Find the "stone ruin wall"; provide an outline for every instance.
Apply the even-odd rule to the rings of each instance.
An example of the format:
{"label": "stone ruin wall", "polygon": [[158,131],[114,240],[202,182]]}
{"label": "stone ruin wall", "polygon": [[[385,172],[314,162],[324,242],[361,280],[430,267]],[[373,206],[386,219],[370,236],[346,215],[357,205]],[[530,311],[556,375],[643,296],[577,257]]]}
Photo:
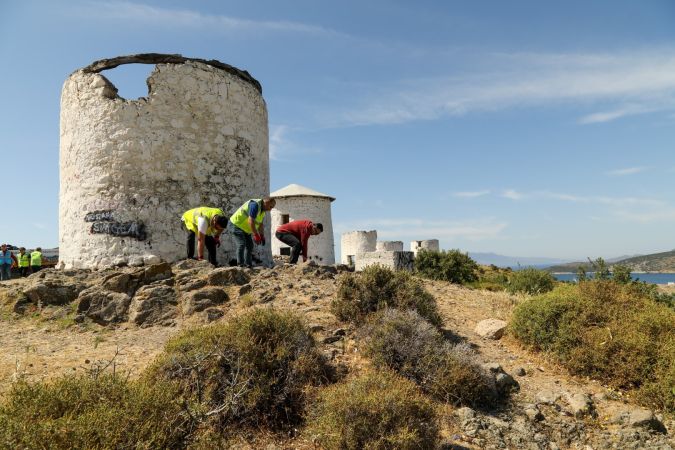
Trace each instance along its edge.
{"label": "stone ruin wall", "polygon": [[376,246],[376,251],[403,251],[403,241],[377,241]]}
{"label": "stone ruin wall", "polygon": [[[356,255],[361,253],[374,252],[376,249],[377,233],[376,229],[371,231],[355,231],[343,233],[341,239],[341,263],[349,265],[355,263]],[[353,259],[350,263],[350,256]]]}
{"label": "stone ruin wall", "polygon": [[435,239],[429,239],[431,240],[411,241],[410,248],[416,257],[417,256],[418,251],[422,249],[433,251],[440,251],[439,240]]}
{"label": "stone ruin wall", "polygon": [[396,271],[412,271],[414,267],[414,257],[412,252],[406,251],[376,251],[374,252],[360,253],[356,255],[355,270],[357,271],[361,271],[365,268],[372,265],[380,265]]}
{"label": "stone ruin wall", "polygon": [[308,261],[313,261],[321,265],[331,265],[335,263],[334,237],[333,233],[331,211],[331,202],[330,198],[304,196],[284,197],[276,198],[276,207],[271,211],[272,243],[272,255],[280,255],[281,249],[289,247],[274,237],[277,228],[283,224],[283,214],[289,215],[289,221],[306,219],[323,225],[323,232],[316,236],[310,236],[308,243]]}
{"label": "stone ruin wall", "polygon": [[[140,265],[161,259],[174,261],[185,257],[185,233],[181,228],[180,217],[185,210],[200,206],[216,206],[230,214],[246,200],[269,194],[269,163],[267,111],[259,83],[244,72],[219,62],[189,59],[174,55],[136,55],[98,62],[75,72],[64,82],[61,100],[60,162],[60,215],[59,228],[60,266],[66,268],[92,268],[126,264]],[[147,99],[126,100],[116,95],[117,89],[98,71],[116,66],[120,62],[159,62],[147,81],[149,92]],[[234,256],[234,241],[224,233],[218,257],[221,265]],[[267,264],[271,262],[270,245],[256,248],[257,257]],[[266,218],[266,233],[270,232],[270,220]]]}

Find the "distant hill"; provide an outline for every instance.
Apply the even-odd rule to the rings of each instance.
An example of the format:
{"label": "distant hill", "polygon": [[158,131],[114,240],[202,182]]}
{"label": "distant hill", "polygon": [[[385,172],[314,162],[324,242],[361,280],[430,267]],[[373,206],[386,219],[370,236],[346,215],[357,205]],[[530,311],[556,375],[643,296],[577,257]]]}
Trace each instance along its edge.
{"label": "distant hill", "polygon": [[518,257],[501,255],[493,253],[468,252],[468,255],[479,264],[486,265],[490,265],[492,264],[499,267],[505,267],[518,268],[518,266],[525,267],[530,267],[532,266],[542,268],[557,264],[563,263],[565,260],[542,257]]}
{"label": "distant hill", "polygon": [[[632,272],[675,272],[675,250],[664,252],[619,258],[614,258],[606,260],[610,266],[621,264],[630,267]],[[554,265],[546,269],[552,272],[576,272],[579,266],[583,266],[588,271],[592,270],[591,265],[587,261],[583,262],[575,262],[564,264]]]}

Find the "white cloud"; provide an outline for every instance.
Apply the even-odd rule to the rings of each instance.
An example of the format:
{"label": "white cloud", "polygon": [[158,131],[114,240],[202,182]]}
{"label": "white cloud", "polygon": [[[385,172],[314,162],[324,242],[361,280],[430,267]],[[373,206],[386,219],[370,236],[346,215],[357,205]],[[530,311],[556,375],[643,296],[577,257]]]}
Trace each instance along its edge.
{"label": "white cloud", "polygon": [[490,55],[487,66],[494,67],[493,71],[470,73],[459,76],[409,80],[378,89],[361,105],[350,109],[333,118],[336,126],[391,124],[449,116],[527,106],[534,107],[565,103],[582,104],[587,107],[594,107],[598,104],[609,106],[609,111],[590,114],[580,119],[581,123],[605,122],[630,115],[658,111],[675,110],[675,48],[661,51],[638,51],[604,55],[582,54],[550,55],[519,54],[509,55]]}
{"label": "white cloud", "polygon": [[222,31],[252,31],[258,33],[267,31],[282,32],[289,32],[330,36],[347,36],[336,31],[324,27],[289,21],[267,21],[253,20],[222,15],[207,14],[187,9],[177,9],[160,7],[125,1],[105,1],[103,2],[90,2],[83,7],[73,11],[73,14],[99,20],[120,20],[159,24],[172,27],[184,27]]}
{"label": "white cloud", "polygon": [[454,197],[461,198],[474,198],[484,196],[490,194],[490,190],[483,190],[479,191],[472,191],[456,192],[452,194]]}
{"label": "white cloud", "polygon": [[524,198],[524,194],[518,192],[512,189],[509,189],[502,192],[501,196],[512,200],[520,200]]}
{"label": "white cloud", "polygon": [[616,176],[621,176],[630,175],[646,171],[649,168],[645,166],[634,166],[636,167],[631,167],[613,170],[606,173],[609,175]]}

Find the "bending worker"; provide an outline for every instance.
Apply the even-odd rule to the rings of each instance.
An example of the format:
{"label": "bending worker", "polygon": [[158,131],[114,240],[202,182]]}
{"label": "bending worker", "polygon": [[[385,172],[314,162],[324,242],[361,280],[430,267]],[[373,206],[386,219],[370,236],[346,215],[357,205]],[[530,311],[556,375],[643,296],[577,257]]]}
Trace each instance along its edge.
{"label": "bending worker", "polygon": [[266,211],[270,211],[276,205],[276,201],[270,197],[266,197],[262,199],[252,199],[243,204],[230,218],[229,228],[235,239],[237,248],[237,264],[240,266],[252,267],[252,257],[253,243],[264,246],[266,242],[264,234],[263,221]]}
{"label": "bending worker", "polygon": [[193,260],[194,256],[195,236],[198,235],[197,244],[197,259],[202,260],[204,257],[204,246],[208,251],[208,260],[212,265],[217,266],[217,261],[216,248],[220,246],[220,235],[227,225],[227,217],[221,209],[210,207],[199,207],[186,211],[182,216],[182,221],[188,233],[187,238],[187,257]]}
{"label": "bending worker", "polygon": [[314,224],[308,220],[295,220],[277,227],[276,234],[277,239],[291,247],[291,255],[290,264],[296,264],[299,256],[302,251],[303,262],[307,262],[308,240],[310,236],[319,234],[323,231],[323,227],[321,223]]}

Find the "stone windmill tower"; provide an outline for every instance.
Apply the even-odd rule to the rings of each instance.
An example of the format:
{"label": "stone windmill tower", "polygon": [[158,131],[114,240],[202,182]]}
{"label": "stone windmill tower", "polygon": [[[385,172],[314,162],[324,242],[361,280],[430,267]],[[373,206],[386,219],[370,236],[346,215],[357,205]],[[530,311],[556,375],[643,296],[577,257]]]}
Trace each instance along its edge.
{"label": "stone windmill tower", "polygon": [[[276,199],[276,207],[271,211],[272,237],[280,225],[299,219],[306,219],[323,225],[323,231],[320,235],[310,237],[308,247],[308,261],[313,261],[321,265],[330,265],[335,263],[333,230],[332,226],[331,205],[335,198],[297,184],[292,184],[269,194]],[[290,248],[274,237],[272,243],[272,254],[276,256],[290,254]]]}

